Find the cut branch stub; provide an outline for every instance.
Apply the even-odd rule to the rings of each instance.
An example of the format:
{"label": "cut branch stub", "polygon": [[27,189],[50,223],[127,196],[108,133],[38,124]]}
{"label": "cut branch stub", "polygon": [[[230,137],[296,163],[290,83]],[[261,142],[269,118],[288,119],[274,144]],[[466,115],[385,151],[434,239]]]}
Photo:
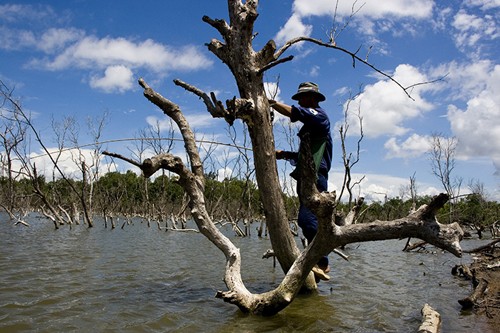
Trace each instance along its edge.
{"label": "cut branch stub", "polygon": [[226,39],[229,33],[230,29],[229,25],[222,19],[212,19],[206,15],[202,17],[202,21],[206,22],[217,30],[226,41]]}
{"label": "cut branch stub", "polygon": [[213,92],[210,93],[210,97],[204,92],[196,87],[185,82],[181,80],[175,79],[174,83],[179,86],[201,98],[206,106],[208,112],[215,118],[224,118],[228,124],[232,126],[235,119],[235,115],[224,108],[224,106],[222,102],[218,100]]}
{"label": "cut branch stub", "polygon": [[235,118],[241,119],[247,122],[251,120],[251,114],[254,109],[254,103],[250,100],[237,98],[235,97],[230,100],[226,100],[226,104],[229,115],[230,114]]}

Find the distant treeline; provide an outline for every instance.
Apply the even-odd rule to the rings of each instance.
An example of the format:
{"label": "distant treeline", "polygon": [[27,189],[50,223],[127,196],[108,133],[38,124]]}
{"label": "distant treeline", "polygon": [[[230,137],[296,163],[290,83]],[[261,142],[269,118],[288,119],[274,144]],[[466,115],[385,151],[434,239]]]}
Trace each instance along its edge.
{"label": "distant treeline", "polygon": [[[91,184],[75,180],[62,180],[48,181],[42,176],[38,176],[36,180],[24,179],[11,181],[6,177],[0,177],[0,203],[3,208],[12,212],[47,211],[46,206],[57,207],[51,209],[69,212],[67,216],[74,215],[83,210],[81,197],[86,198],[85,205],[91,216],[140,216],[160,220],[175,217],[189,218],[188,199],[175,176],[162,175],[150,180],[138,175],[131,171],[125,173],[113,172],[107,173]],[[260,194],[254,182],[235,178],[218,181],[214,174],[207,175],[205,193],[207,208],[214,220],[238,221],[243,220],[261,220],[263,216]],[[457,200],[450,200],[438,215],[441,223],[456,222],[473,227],[477,230],[484,230],[500,219],[500,206],[498,202],[488,201],[478,194],[469,194]],[[379,220],[391,220],[407,216],[411,210],[429,202],[431,197],[417,197],[416,202],[399,198],[388,199],[384,202],[363,203],[360,222]],[[298,197],[284,195],[287,213],[291,221],[296,218],[298,206]],[[346,213],[349,209],[348,204],[340,203],[338,209]],[[75,188],[82,191],[80,197],[75,194]]]}

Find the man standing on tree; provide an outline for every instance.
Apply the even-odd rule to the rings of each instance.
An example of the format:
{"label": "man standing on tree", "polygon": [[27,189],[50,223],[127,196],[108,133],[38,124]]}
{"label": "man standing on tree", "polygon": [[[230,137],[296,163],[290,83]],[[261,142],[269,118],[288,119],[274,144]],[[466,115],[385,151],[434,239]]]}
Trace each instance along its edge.
{"label": "man standing on tree", "polygon": [[[297,93],[291,97],[298,102],[298,106],[292,105],[292,106],[269,99],[270,106],[279,113],[290,118],[291,122],[301,121],[303,125],[297,134],[301,140],[306,134],[310,137],[311,149],[317,173],[317,189],[321,192],[327,191],[328,183],[328,173],[331,167],[332,155],[332,140],[330,132],[330,122],[327,113],[319,106],[319,102],[326,100],[324,95],[319,92],[318,85],[312,82],[305,82],[300,84]],[[298,218],[298,224],[309,244],[317,233],[318,226],[318,222],[316,217],[308,208],[304,206],[300,197],[299,160],[298,152],[291,152],[278,150],[276,153],[276,159],[285,159],[291,162],[296,168],[290,175],[297,180],[297,190],[300,204]],[[324,256],[313,269],[316,279],[327,280],[330,278],[327,274],[330,270],[328,256]]]}

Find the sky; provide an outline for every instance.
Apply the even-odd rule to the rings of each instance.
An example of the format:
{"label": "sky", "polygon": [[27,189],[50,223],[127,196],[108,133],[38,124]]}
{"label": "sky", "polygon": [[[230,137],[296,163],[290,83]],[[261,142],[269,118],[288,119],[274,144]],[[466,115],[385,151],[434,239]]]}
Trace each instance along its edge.
{"label": "sky", "polygon": [[[290,48],[283,56],[293,55],[294,59],[268,70],[265,78],[269,93],[278,100],[290,104],[300,82],[314,81],[327,99],[320,104],[330,115],[334,140],[334,160],[329,179],[329,190],[340,190],[343,168],[339,127],[347,123],[346,152],[356,154],[362,126],[359,161],[352,169],[353,179],[360,182],[353,192],[375,202],[398,196],[407,199],[410,178],[414,177],[418,195],[433,195],[444,191],[441,181],[434,175],[429,153],[434,136],[445,142],[456,142],[452,180],[461,183],[460,194],[470,193],[470,184],[481,184],[488,200],[500,200],[500,91],[499,36],[500,0],[460,0],[446,1],[418,0],[358,1],[346,0],[265,0],[259,2],[259,16],[255,25],[254,49],[259,50],[271,38],[279,47],[292,37],[307,36],[327,41],[334,32],[336,46],[352,51],[406,87],[414,85],[409,91],[411,98],[396,84],[342,52],[305,43]],[[165,137],[170,136],[170,123],[158,109],[144,98],[137,80],[142,77],[153,89],[180,106],[200,140],[249,146],[240,122],[230,129],[222,119],[212,119],[198,98],[173,84],[173,79],[180,79],[208,93],[214,92],[221,101],[237,96],[236,84],[228,68],[205,47],[213,38],[222,39],[217,31],[201,20],[203,16],[228,20],[227,1],[133,1],[55,0],[42,2],[34,1],[1,2],[0,7],[0,80],[13,89],[24,110],[29,112],[47,147],[57,150],[57,129],[74,120],[71,130],[73,141],[81,146],[94,142],[97,124],[104,123],[97,141],[104,142],[103,149],[133,157],[137,155],[137,141],[125,140],[136,138],[153,126]],[[223,145],[201,149],[205,155],[209,149],[209,169],[223,176],[235,171],[234,159],[239,150]],[[274,130],[277,149],[290,150],[289,122],[277,115]],[[78,169],[67,155],[63,161],[63,170],[69,174]],[[281,160],[277,166],[285,178],[292,168]],[[182,144],[177,142],[172,151],[184,157]],[[39,157],[39,164],[51,172],[47,158]],[[41,149],[34,144],[31,148],[33,155],[41,154]],[[135,168],[120,162],[118,171]]]}

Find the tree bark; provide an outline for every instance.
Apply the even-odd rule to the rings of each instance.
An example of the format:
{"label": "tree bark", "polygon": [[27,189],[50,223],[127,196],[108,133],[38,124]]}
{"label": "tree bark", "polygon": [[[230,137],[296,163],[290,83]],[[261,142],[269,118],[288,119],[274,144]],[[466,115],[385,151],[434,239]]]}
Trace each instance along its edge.
{"label": "tree bark", "polygon": [[440,318],[440,314],[427,304],[425,304],[421,311],[422,312],[423,320],[422,324],[419,326],[418,333],[438,333],[441,320]]}
{"label": "tree bark", "polygon": [[297,294],[310,274],[312,268],[321,256],[329,253],[339,246],[357,242],[390,239],[399,239],[409,237],[417,237],[459,256],[461,255],[461,249],[459,243],[463,233],[458,224],[442,225],[435,218],[436,211],[446,203],[447,195],[443,194],[434,198],[429,205],[424,205],[415,212],[404,218],[392,221],[379,221],[363,224],[352,224],[341,226],[335,224],[336,219],[333,213],[335,206],[335,193],[318,193],[314,186],[309,186],[314,192],[309,199],[311,207],[316,212],[320,224],[318,234],[303,252],[298,256],[277,288],[271,291],[260,294],[254,294],[248,291],[242,280],[241,273],[241,257],[238,248],[216,228],[205,206],[203,188],[199,186],[200,182],[197,178],[183,163],[181,159],[170,154],[162,154],[146,160],[139,166],[145,175],[150,175],[162,168],[176,173],[180,176],[179,181],[190,197],[190,203],[191,213],[200,231],[226,255],[226,269],[224,279],[229,291],[219,291],[216,296],[229,303],[237,305],[242,311],[263,315],[274,315],[290,304]]}
{"label": "tree bark", "polygon": [[[282,269],[287,272],[300,252],[288,226],[288,220],[279,184],[279,179],[275,156],[275,147],[272,124],[269,111],[270,107],[264,90],[262,69],[277,59],[274,54],[275,46],[273,41],[268,42],[260,52],[256,52],[252,49],[253,25],[256,18],[258,1],[248,1],[243,4],[241,1],[228,0],[230,23],[228,24],[222,20],[213,20],[205,16],[203,20],[218,30],[226,44],[214,39],[208,44],[208,48],[224,63],[228,66],[235,78],[241,98],[239,103],[230,104],[228,108],[233,117],[242,119],[248,127],[253,149],[256,179],[262,198],[262,203],[272,245]],[[306,289],[311,290],[316,288],[312,274],[306,285]]]}
{"label": "tree bark", "polygon": [[[259,294],[251,293],[244,285],[241,275],[241,256],[238,248],[216,228],[205,205],[203,168],[193,133],[179,107],[154,91],[142,79],[138,81],[144,89],[144,96],[157,106],[179,126],[190,162],[190,169],[183,163],[181,158],[168,153],[159,154],[140,163],[123,158],[138,166],[147,178],[163,168],[179,175],[179,183],[188,195],[191,214],[200,232],[224,253],[226,260],[224,280],[228,290],[217,292],[216,296],[239,307],[243,312],[264,315],[274,315],[289,305],[304,286],[309,290],[317,288],[311,270],[321,257],[328,254],[338,247],[357,242],[415,237],[460,256],[461,250],[459,242],[464,234],[458,224],[442,225],[436,219],[435,214],[449,199],[444,193],[405,218],[392,221],[377,221],[365,224],[354,224],[360,206],[356,206],[346,220],[335,215],[336,193],[318,193],[315,184],[316,175],[307,139],[301,143],[301,154],[310,165],[301,168],[301,187],[299,191],[306,205],[311,208],[318,218],[319,227],[317,235],[304,251],[300,252],[290,230],[280,187],[275,156],[275,147],[269,108],[263,85],[263,72],[278,63],[281,52],[276,52],[274,42],[270,41],[257,53],[252,48],[253,24],[257,16],[257,0],[243,2],[239,0],[228,0],[230,23],[206,17],[202,18],[222,35],[224,42],[213,39],[207,46],[233,73],[241,97],[226,101],[226,107],[211,93],[211,97],[196,88],[178,80],[173,82],[201,97],[209,112],[215,117],[222,117],[231,124],[235,119],[241,119],[248,127],[253,149],[256,178],[260,193],[273,250],[282,268],[286,274],[282,282],[273,290]],[[105,152],[104,155],[119,156]]]}

